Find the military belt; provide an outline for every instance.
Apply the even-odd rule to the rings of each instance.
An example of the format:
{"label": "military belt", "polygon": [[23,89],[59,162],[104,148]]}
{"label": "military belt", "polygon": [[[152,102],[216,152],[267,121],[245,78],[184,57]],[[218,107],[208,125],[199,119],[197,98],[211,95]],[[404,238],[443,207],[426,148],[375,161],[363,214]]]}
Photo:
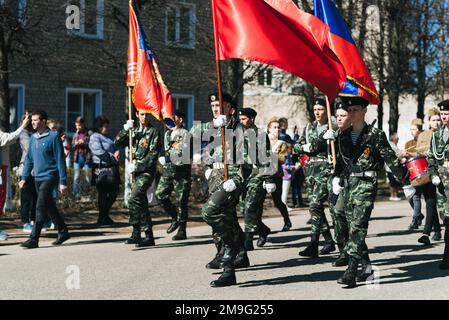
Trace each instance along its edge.
{"label": "military belt", "polygon": [[353,172],[349,175],[352,177],[377,177],[377,172],[375,171],[366,171],[364,172]]}

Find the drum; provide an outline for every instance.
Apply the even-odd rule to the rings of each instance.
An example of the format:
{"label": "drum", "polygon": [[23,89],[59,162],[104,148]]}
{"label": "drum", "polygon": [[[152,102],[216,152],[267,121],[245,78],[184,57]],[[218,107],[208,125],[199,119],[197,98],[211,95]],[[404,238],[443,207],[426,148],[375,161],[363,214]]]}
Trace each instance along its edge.
{"label": "drum", "polygon": [[428,165],[429,167],[426,157],[418,156],[408,160],[405,164],[408,169],[409,173],[409,180],[413,186],[418,186],[423,185],[430,182],[430,175],[427,171]]}

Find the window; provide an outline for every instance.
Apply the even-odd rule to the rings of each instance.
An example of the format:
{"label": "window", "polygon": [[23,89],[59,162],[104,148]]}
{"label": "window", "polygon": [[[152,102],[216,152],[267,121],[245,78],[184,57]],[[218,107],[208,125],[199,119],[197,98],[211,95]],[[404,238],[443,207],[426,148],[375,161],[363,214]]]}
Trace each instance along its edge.
{"label": "window", "polygon": [[24,113],[25,105],[25,86],[23,85],[10,84],[9,92],[10,98],[9,96],[10,112],[10,130],[12,131],[16,129],[20,126],[22,114]]}
{"label": "window", "polygon": [[80,9],[80,30],[69,30],[69,34],[85,38],[103,40],[104,18],[104,0],[71,0],[69,4],[78,6]]}
{"label": "window", "polygon": [[173,4],[168,6],[166,12],[166,28],[165,37],[167,46],[173,46],[189,48],[195,48],[195,31],[196,17],[195,12],[196,8],[194,4],[181,3],[183,4]]}
{"label": "window", "polygon": [[78,116],[83,117],[88,128],[92,127],[95,117],[101,115],[102,105],[102,94],[101,90],[91,89],[78,89],[68,88],[66,91],[66,110],[65,127],[68,134],[70,137],[75,131],[75,121]]}
{"label": "window", "polygon": [[172,96],[174,111],[182,111],[186,116],[185,122],[185,126],[186,130],[191,128],[193,124],[194,106],[194,97],[190,95],[172,95]]}
{"label": "window", "polygon": [[[13,1],[9,1],[8,5],[10,10],[12,10],[13,14],[16,11],[18,20],[24,24],[26,19],[26,14],[27,0],[11,0]],[[5,0],[0,0],[0,5],[4,7],[5,1]]]}
{"label": "window", "polygon": [[258,76],[258,85],[263,86],[271,86],[273,77],[272,74],[272,69],[268,68],[267,69],[261,70],[259,71]]}

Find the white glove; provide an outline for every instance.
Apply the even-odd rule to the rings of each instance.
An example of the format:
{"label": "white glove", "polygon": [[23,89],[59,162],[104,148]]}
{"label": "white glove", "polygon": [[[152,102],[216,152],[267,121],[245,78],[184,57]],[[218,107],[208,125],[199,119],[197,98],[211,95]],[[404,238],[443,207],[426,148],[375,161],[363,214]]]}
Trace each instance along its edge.
{"label": "white glove", "polygon": [[209,180],[210,176],[212,172],[212,169],[208,168],[205,172],[205,176],[206,180]]}
{"label": "white glove", "polygon": [[127,120],[127,121],[124,125],[124,127],[123,125],[124,130],[128,131],[133,128],[134,124],[134,120]]}
{"label": "white glove", "polygon": [[193,156],[193,163],[200,163],[202,159],[202,158],[201,154],[197,153],[196,152]]}
{"label": "white glove", "polygon": [[226,126],[227,122],[227,117],[224,115],[219,115],[217,118],[213,119],[213,124],[215,128],[218,128]]}
{"label": "white glove", "polygon": [[223,187],[226,192],[232,192],[237,189],[237,187],[234,181],[232,180],[234,179],[230,179],[228,180],[223,183]]}
{"label": "white glove", "polygon": [[310,151],[311,144],[309,143],[304,145],[303,146],[303,151],[309,153]]}
{"label": "white glove", "polygon": [[276,184],[272,183],[265,183],[264,181],[263,185],[264,189],[270,194],[274,192],[275,190],[276,192]]}
{"label": "white glove", "polygon": [[335,140],[335,131],[331,129],[327,130],[323,136],[324,139],[329,140]]}
{"label": "white glove", "polygon": [[340,183],[340,178],[338,177],[334,177],[332,183],[332,188],[333,192],[335,195],[339,195],[344,188],[340,186],[339,181]]}
{"label": "white glove", "polygon": [[441,185],[441,180],[439,176],[434,176],[431,181],[432,181],[432,183],[433,185],[438,186],[440,183]]}
{"label": "white glove", "polygon": [[406,185],[408,186],[404,186],[403,189],[404,194],[407,199],[408,200],[409,200],[415,195],[416,191],[416,189],[411,185]]}
{"label": "white glove", "polygon": [[128,173],[131,174],[135,171],[136,167],[135,169],[135,164],[133,163],[129,163],[128,166]]}
{"label": "white glove", "polygon": [[158,158],[159,163],[163,166],[166,164],[166,160],[164,156],[162,156]]}

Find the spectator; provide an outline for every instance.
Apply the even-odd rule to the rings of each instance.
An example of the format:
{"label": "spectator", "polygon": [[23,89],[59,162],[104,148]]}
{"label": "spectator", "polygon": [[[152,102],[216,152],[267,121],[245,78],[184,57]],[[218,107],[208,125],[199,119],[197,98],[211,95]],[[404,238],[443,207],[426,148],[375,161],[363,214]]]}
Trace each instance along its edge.
{"label": "spectator", "polygon": [[[26,181],[24,188],[20,189],[20,208],[21,218],[23,226],[23,232],[31,233],[33,224],[36,218],[36,210],[37,194],[35,186],[34,175],[32,171],[30,175]],[[30,142],[31,136],[33,132],[31,124],[29,123],[22,132],[19,137],[20,145],[22,152],[22,154],[19,165],[16,172],[17,176],[21,177],[23,172],[23,168],[27,154]],[[22,115],[22,121],[25,120],[26,114]]]}
{"label": "spectator", "polygon": [[38,195],[36,209],[36,220],[31,233],[30,238],[20,246],[31,249],[38,247],[40,234],[48,213],[58,228],[58,239],[52,245],[60,245],[71,237],[70,236],[66,225],[56,206],[55,201],[51,194],[52,190],[57,186],[59,181],[59,189],[61,193],[66,192],[67,188],[66,168],[64,158],[64,154],[61,140],[58,134],[50,130],[47,126],[47,115],[45,111],[33,111],[31,120],[33,128],[37,132],[32,135],[26,159],[25,160],[22,178],[18,185],[21,189],[25,186],[26,182],[34,168],[34,173],[36,190]]}
{"label": "spectator", "polygon": [[289,208],[287,202],[291,184],[293,174],[294,176],[295,165],[292,158],[292,152],[291,147],[289,147],[287,156],[286,161],[282,164],[283,174],[282,190],[282,194],[281,198],[283,203],[286,205],[288,210],[291,211],[291,208]]}
{"label": "spectator", "polygon": [[120,182],[119,167],[119,150],[109,135],[109,120],[103,116],[98,116],[94,122],[94,133],[90,136],[89,147],[92,154],[92,167],[93,171],[92,178],[92,184],[96,186],[98,193],[98,206],[99,210],[98,225],[110,225],[115,222],[109,216],[110,210],[118,195]]}
{"label": "spectator", "polygon": [[[0,147],[3,147],[9,144],[20,136],[20,135],[27,126],[29,122],[29,116],[26,112],[24,117],[22,117],[22,122],[20,127],[15,131],[11,133],[8,133],[0,131]],[[7,239],[8,236],[6,232],[0,230],[0,241],[8,240]],[[4,204],[4,200],[0,202],[0,211],[3,211]]]}
{"label": "spectator", "polygon": [[72,148],[74,151],[74,160],[73,165],[74,169],[73,184],[73,193],[75,198],[78,199],[81,197],[81,190],[79,180],[81,170],[85,171],[84,172],[84,177],[85,181],[90,184],[89,173],[91,165],[91,157],[89,149],[89,139],[91,132],[86,129],[84,119],[80,117],[77,117],[75,123],[76,132],[75,133],[72,140]]}
{"label": "spectator", "polygon": [[302,190],[305,179],[304,171],[301,165],[301,162],[299,158],[299,155],[293,153],[292,158],[293,162],[295,165],[295,169],[292,176],[292,183],[291,181],[292,189],[292,196],[293,204],[294,208],[302,208],[306,207],[306,206],[303,201],[302,194]]}
{"label": "spectator", "polygon": [[288,128],[288,119],[286,118],[281,118],[278,120],[279,126],[279,138],[277,139],[284,141],[292,146],[294,143],[291,137],[286,132]]}

